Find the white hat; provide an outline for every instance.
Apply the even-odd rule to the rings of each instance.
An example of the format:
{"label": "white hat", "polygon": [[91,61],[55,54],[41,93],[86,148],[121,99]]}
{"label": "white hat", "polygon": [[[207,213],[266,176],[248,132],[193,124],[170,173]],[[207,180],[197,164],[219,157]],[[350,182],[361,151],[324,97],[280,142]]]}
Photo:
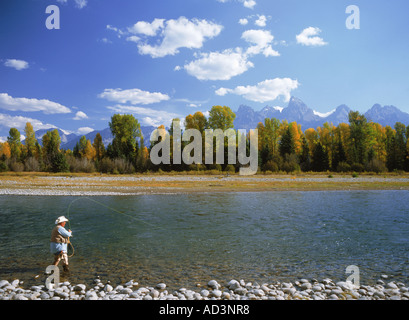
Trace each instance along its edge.
{"label": "white hat", "polygon": [[63,222],[67,222],[68,220],[69,219],[65,218],[65,216],[60,216],[60,218],[59,216],[55,222],[55,224],[59,224]]}

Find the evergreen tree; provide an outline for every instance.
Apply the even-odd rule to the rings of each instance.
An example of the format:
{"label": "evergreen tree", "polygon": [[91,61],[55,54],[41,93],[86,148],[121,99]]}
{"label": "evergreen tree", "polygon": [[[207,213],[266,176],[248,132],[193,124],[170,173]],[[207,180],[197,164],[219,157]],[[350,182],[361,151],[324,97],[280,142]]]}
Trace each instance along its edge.
{"label": "evergreen tree", "polygon": [[313,171],[319,172],[323,172],[324,171],[329,170],[329,163],[328,154],[319,141],[315,148],[313,153],[312,166]]}

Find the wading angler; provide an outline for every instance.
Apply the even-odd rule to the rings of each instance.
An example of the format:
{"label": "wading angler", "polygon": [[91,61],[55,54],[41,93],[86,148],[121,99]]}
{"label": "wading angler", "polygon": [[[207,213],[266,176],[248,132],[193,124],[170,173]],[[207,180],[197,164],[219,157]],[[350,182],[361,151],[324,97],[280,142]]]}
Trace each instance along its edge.
{"label": "wading angler", "polygon": [[[173,159],[173,164],[181,164],[182,162],[188,165],[193,164],[225,164],[225,157],[226,139],[227,143],[228,164],[236,165],[238,161],[242,166],[239,171],[240,175],[253,175],[257,172],[258,166],[258,129],[252,130],[246,136],[246,130],[240,130],[228,129],[224,131],[220,129],[205,129],[203,133],[196,129],[189,129],[181,131],[180,121],[172,121],[172,136],[163,128],[155,129],[150,136],[150,140],[153,145],[150,153],[150,157],[153,164],[157,165],[162,164],[171,164],[171,139],[173,143],[172,151]],[[182,141],[187,143],[182,150]]]}

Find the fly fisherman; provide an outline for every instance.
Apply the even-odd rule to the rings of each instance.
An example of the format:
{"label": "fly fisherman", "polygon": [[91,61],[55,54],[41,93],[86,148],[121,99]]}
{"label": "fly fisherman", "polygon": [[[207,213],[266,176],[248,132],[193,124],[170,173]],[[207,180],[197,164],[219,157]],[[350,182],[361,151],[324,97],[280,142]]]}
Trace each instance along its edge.
{"label": "fly fisherman", "polygon": [[53,255],[54,253],[54,260],[53,265],[57,266],[62,259],[63,262],[63,271],[68,272],[69,270],[68,265],[67,244],[69,243],[69,239],[72,235],[71,229],[67,231],[64,227],[68,219],[63,216],[59,216],[55,222],[56,226],[53,229],[51,233],[51,237],[50,250]]}

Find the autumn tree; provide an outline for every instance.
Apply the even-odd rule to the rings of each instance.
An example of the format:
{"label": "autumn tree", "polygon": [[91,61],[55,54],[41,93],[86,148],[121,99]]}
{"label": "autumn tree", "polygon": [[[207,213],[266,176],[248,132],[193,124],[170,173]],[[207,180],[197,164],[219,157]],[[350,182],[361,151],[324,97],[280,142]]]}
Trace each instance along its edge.
{"label": "autumn tree", "polygon": [[105,154],[105,147],[103,143],[101,134],[99,133],[97,133],[94,139],[93,146],[95,150],[96,154],[96,160],[101,161]]}
{"label": "autumn tree", "polygon": [[32,157],[35,155],[35,151],[36,147],[35,145],[37,141],[35,135],[35,133],[33,127],[30,122],[27,122],[25,128],[25,144],[27,157]]}
{"label": "autumn tree", "polygon": [[229,107],[225,106],[213,106],[209,113],[209,117],[208,122],[210,128],[215,130],[216,129],[220,129],[223,131],[234,127],[234,121],[236,117],[234,113]]}
{"label": "autumn tree", "polygon": [[127,159],[130,163],[135,163],[136,156],[139,147],[136,139],[141,137],[141,130],[140,125],[137,119],[132,115],[124,115],[116,114],[111,117],[111,121],[109,125],[113,138],[112,143],[108,147],[108,153],[111,158],[122,158]]}
{"label": "autumn tree", "polygon": [[11,128],[9,131],[9,136],[7,137],[7,141],[9,145],[10,148],[11,158],[15,160],[19,160],[20,159],[21,151],[21,144],[20,137],[21,135],[17,128]]}

